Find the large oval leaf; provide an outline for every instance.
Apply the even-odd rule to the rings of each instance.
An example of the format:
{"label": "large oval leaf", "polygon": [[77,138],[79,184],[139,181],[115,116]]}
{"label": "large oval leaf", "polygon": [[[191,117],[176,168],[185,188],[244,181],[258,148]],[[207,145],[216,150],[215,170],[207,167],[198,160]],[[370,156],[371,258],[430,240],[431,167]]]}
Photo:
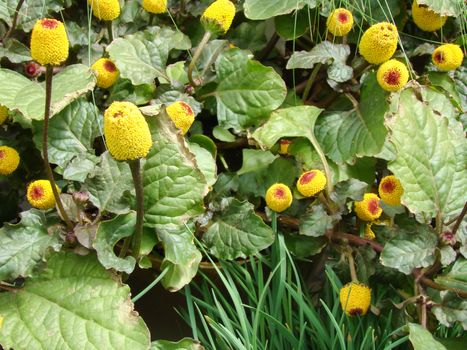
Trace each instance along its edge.
{"label": "large oval leaf", "polygon": [[301,8],[306,5],[313,9],[316,6],[317,2],[316,0],[277,0],[273,1],[267,0],[245,0],[244,6],[245,12],[245,16],[250,19],[255,20],[267,19],[273,17],[280,15],[287,14],[293,11]]}

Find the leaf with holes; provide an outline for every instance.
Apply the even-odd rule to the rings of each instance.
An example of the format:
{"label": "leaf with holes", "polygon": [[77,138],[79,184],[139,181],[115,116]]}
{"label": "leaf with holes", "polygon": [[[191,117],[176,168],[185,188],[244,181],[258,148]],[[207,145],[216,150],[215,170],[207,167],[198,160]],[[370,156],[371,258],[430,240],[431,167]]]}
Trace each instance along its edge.
{"label": "leaf with holes", "polygon": [[3,325],[0,329],[0,342],[4,348],[45,350],[58,349],[88,349],[105,350],[118,349],[147,350],[150,346],[150,334],[144,322],[133,309],[133,304],[130,299],[130,287],[123,285],[119,279],[100,265],[94,254],[80,256],[70,253],[57,253],[50,257],[47,268],[36,276],[26,282],[23,288],[15,293],[0,293],[0,313],[4,319]]}

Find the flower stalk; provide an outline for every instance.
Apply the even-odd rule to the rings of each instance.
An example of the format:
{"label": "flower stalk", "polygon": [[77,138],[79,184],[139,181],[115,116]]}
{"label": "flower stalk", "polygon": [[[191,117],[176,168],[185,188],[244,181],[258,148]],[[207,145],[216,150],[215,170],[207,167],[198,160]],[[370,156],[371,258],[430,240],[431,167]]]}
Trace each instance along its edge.
{"label": "flower stalk", "polygon": [[188,77],[190,84],[194,87],[198,86],[198,84],[194,81],[193,76],[193,71],[200,56],[204,48],[207,44],[209,41],[211,37],[211,32],[207,31],[206,31],[202,39],[197,48],[188,68]]}
{"label": "flower stalk", "polygon": [[137,214],[135,230],[133,238],[132,250],[132,254],[137,261],[140,255],[140,251],[142,236],[143,227],[144,211],[144,192],[141,173],[141,164],[140,159],[135,159],[137,160],[129,161],[129,164],[135,188],[136,194],[136,206]]}

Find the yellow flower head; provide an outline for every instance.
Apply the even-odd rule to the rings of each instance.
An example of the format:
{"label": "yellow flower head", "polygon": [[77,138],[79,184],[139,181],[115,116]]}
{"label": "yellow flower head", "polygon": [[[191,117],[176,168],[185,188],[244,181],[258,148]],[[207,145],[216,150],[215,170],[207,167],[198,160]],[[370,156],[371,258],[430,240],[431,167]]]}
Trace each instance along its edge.
{"label": "yellow flower head", "polygon": [[302,174],[298,180],[297,185],[298,190],[303,196],[308,197],[314,196],[325,188],[327,181],[325,174],[321,170],[315,169],[306,172]]}
{"label": "yellow flower head", "polygon": [[372,223],[369,223],[365,225],[364,233],[364,237],[367,239],[374,240],[375,238],[376,237],[374,232],[371,227],[372,225]]}
{"label": "yellow flower head", "polygon": [[217,0],[213,3],[206,9],[201,17],[201,22],[204,27],[206,31],[212,32],[214,34],[220,35],[224,35],[229,29],[231,25],[234,18],[236,12],[235,5],[231,1],[227,0]]}
{"label": "yellow flower head", "polygon": [[[48,180],[37,180],[32,182],[28,185],[27,192],[27,199],[31,206],[40,209],[45,210],[50,209],[54,207],[56,203],[55,198],[53,194],[52,187]],[[58,193],[60,190],[57,185]]]}
{"label": "yellow flower head", "polygon": [[391,58],[396,50],[398,41],[398,36],[397,29],[393,24],[386,22],[381,22],[372,26],[365,31],[360,41],[359,48],[360,53],[369,63],[378,64],[385,62]]}
{"label": "yellow flower head", "polygon": [[96,85],[100,88],[108,88],[112,86],[117,80],[119,75],[119,71],[115,65],[110,59],[106,58],[100,58],[93,64],[91,68],[95,71],[96,75],[97,81]]}
{"label": "yellow flower head", "polygon": [[464,56],[462,50],[458,45],[454,44],[445,44],[440,46],[435,49],[432,55],[432,60],[435,65],[441,70],[446,71],[454,70],[461,66],[463,61]]}
{"label": "yellow flower head", "polygon": [[104,133],[109,151],[114,158],[119,161],[134,160],[145,157],[148,153],[152,145],[152,141],[150,131],[147,123],[137,106],[130,102],[113,102],[107,109],[104,114]]}
{"label": "yellow flower head", "polygon": [[404,192],[403,188],[400,182],[394,175],[390,175],[383,178],[380,183],[378,188],[380,198],[386,203],[390,205],[396,206],[401,204],[401,197]]}
{"label": "yellow flower head", "polygon": [[142,2],[142,6],[147,12],[155,14],[161,14],[166,12],[167,10],[167,0],[143,0]]}
{"label": "yellow flower head", "polygon": [[362,201],[356,201],[354,210],[357,215],[361,220],[366,221],[372,221],[379,218],[382,213],[382,209],[380,206],[380,198],[376,194],[372,193],[366,193]]}
{"label": "yellow flower head", "polygon": [[408,81],[409,75],[408,70],[405,64],[398,61],[394,59],[392,59],[382,64],[378,69],[377,74],[377,80],[379,84],[384,90],[389,91],[398,91],[403,88]]}
{"label": "yellow flower head", "polygon": [[348,34],[352,28],[354,21],[353,16],[351,12],[344,8],[338,8],[333,11],[328,18],[326,24],[329,31],[335,36],[344,36]]}
{"label": "yellow flower head", "polygon": [[267,206],[272,210],[276,212],[282,212],[289,208],[293,201],[293,197],[290,189],[287,185],[280,183],[276,183],[269,187],[266,193],[266,198],[265,196]]}
{"label": "yellow flower head", "polygon": [[279,154],[285,155],[289,154],[288,153],[289,146],[293,143],[292,142],[291,140],[281,139],[280,142]]}
{"label": "yellow flower head", "polygon": [[194,113],[191,107],[186,103],[182,101],[177,101],[166,108],[167,113],[174,123],[177,128],[181,130],[184,136],[193,123],[195,119]]}
{"label": "yellow flower head", "polygon": [[19,165],[20,159],[18,152],[14,149],[10,147],[6,146],[0,146],[0,175],[9,175],[15,171]]}
{"label": "yellow flower head", "polygon": [[8,108],[4,106],[0,105],[0,125],[1,125],[5,122],[8,117]]}
{"label": "yellow flower head", "polygon": [[101,20],[107,21],[111,21],[117,18],[120,14],[120,7],[119,0],[88,0],[88,4],[91,5],[93,14],[96,17]]}
{"label": "yellow flower head", "polygon": [[62,22],[54,19],[50,19],[46,18],[37,20],[32,30],[30,46],[31,50],[31,57],[36,61],[42,65],[58,65],[65,61],[68,57],[69,49],[69,43],[65,28]]}
{"label": "yellow flower head", "polygon": [[340,301],[342,308],[348,316],[361,315],[365,315],[370,307],[371,301],[371,289],[367,285],[359,283],[351,282],[341,288],[340,293]]}
{"label": "yellow flower head", "polygon": [[428,7],[423,5],[419,6],[415,0],[412,5],[412,15],[414,23],[423,31],[432,32],[437,30],[441,28],[445,23],[447,19],[447,16],[442,16],[429,9]]}

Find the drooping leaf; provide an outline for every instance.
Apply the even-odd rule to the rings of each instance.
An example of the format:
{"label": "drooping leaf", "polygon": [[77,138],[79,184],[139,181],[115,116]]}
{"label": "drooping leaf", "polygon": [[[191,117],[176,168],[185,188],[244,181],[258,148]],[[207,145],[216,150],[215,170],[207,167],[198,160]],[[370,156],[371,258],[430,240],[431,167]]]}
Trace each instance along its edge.
{"label": "drooping leaf", "polygon": [[4,319],[3,325],[0,329],[0,342],[5,348],[46,350],[57,349],[85,349],[91,347],[97,350],[122,349],[147,350],[150,346],[149,331],[143,321],[133,309],[133,305],[130,299],[130,289],[100,265],[93,253],[87,256],[78,256],[71,253],[56,253],[48,261],[48,266],[46,270],[26,282],[24,288],[14,293],[0,293],[0,313]]}
{"label": "drooping leaf", "polygon": [[[95,152],[93,148],[93,140],[99,135],[102,128],[102,120],[96,107],[91,103],[83,99],[78,99],[70,104],[49,121],[49,140],[48,144],[49,158],[50,163],[56,164],[65,169],[69,163],[74,159],[78,158],[84,162],[88,161],[93,165],[96,161]],[[33,121],[33,129],[34,141],[38,149],[42,150],[43,121]],[[92,170],[92,166],[88,166],[87,169]]]}
{"label": "drooping leaf", "polygon": [[129,167],[126,162],[119,162],[114,159],[109,152],[105,152],[100,157],[100,163],[95,167],[94,171],[87,179],[84,184],[84,190],[88,190],[90,201],[101,211],[108,211],[119,214],[124,214],[129,212],[129,200],[125,195],[126,192],[133,191],[134,186]]}
{"label": "drooping leaf", "polygon": [[152,134],[154,145],[147,156],[143,176],[145,203],[145,225],[158,229],[168,224],[183,225],[191,218],[203,212],[203,199],[209,190],[205,177],[198,168],[195,157],[190,151],[184,139],[168,117],[162,115],[148,120]]}
{"label": "drooping leaf", "polygon": [[162,28],[158,27],[149,27],[147,30],[123,37],[115,39],[107,48],[111,59],[113,60],[120,71],[121,77],[131,80],[133,85],[148,84],[153,84],[155,78],[160,77],[169,80],[166,74],[166,64],[169,56],[169,52],[174,49],[184,50],[188,50],[191,46],[190,40],[183,33],[175,31],[167,27]]}
{"label": "drooping leaf", "polygon": [[297,51],[293,53],[288,62],[286,68],[289,69],[310,69],[319,63],[329,65],[327,72],[328,78],[339,83],[344,82],[352,78],[353,74],[353,68],[345,64],[350,54],[350,48],[348,45],[340,44],[335,44],[328,41],[323,41],[312,48],[309,52],[305,51]]}
{"label": "drooping leaf", "polygon": [[45,260],[47,252],[51,249],[59,250],[61,245],[58,238],[58,233],[60,229],[58,218],[55,216],[48,215],[44,212],[36,209],[32,209],[20,214],[21,220],[19,223],[14,225],[6,223],[0,230],[0,281],[5,280],[14,279],[20,276],[25,277],[29,277],[38,263]]}
{"label": "drooping leaf", "polygon": [[401,93],[397,112],[387,123],[390,130],[390,141],[396,148],[396,159],[388,164],[388,167],[401,182],[404,189],[402,201],[413,213],[422,214],[426,219],[430,219],[439,213],[446,218],[453,216],[461,211],[465,200],[461,193],[467,193],[467,170],[465,166],[467,162],[467,143],[460,123],[448,125],[448,120],[434,112],[429,106],[418,99],[413,89],[407,89]]}
{"label": "drooping leaf", "polygon": [[418,5],[427,5],[429,9],[441,15],[448,16],[452,16],[456,17],[462,13],[463,5],[463,0],[445,0],[441,1],[437,0],[417,0]]}
{"label": "drooping leaf", "polygon": [[267,67],[256,61],[249,59],[246,53],[238,49],[231,49],[220,55],[215,64],[219,83],[212,95],[216,97],[217,103],[217,118],[221,127],[230,128],[241,130],[252,125],[256,125],[267,118],[271,112],[280,106],[285,98],[287,90],[284,82],[272,67]]}
{"label": "drooping leaf", "polygon": [[195,245],[193,236],[187,227],[170,224],[158,229],[157,234],[163,245],[165,255],[161,267],[161,271],[168,267],[168,271],[162,280],[163,286],[167,289],[174,292],[179,290],[189,283],[197,273],[199,264],[201,262],[202,256],[200,252]]}
{"label": "drooping leaf", "polygon": [[278,0],[274,1],[264,0],[245,0],[244,7],[245,12],[245,16],[249,19],[254,20],[261,20],[266,19],[280,15],[287,14],[295,10],[301,9],[303,6],[308,5],[310,9],[315,7],[317,4],[317,0]]}
{"label": "drooping leaf", "polygon": [[117,271],[121,271],[130,274],[134,269],[136,261],[134,257],[128,256],[121,258],[116,255],[114,251],[115,244],[122,239],[131,236],[134,232],[136,221],[136,213],[132,211],[127,214],[117,216],[111,220],[100,222],[93,245],[96,250],[99,262],[107,269],[113,268]]}
{"label": "drooping leaf", "polygon": [[385,245],[380,257],[381,263],[385,266],[394,268],[406,274],[410,274],[414,268],[423,267],[427,267],[434,263],[435,259],[435,253],[438,241],[438,236],[429,226],[410,221],[409,223],[403,223],[398,227],[394,227],[390,230],[395,232],[395,237],[389,240]]}
{"label": "drooping leaf", "polygon": [[349,111],[341,111],[331,112],[318,118],[315,130],[316,136],[324,151],[327,156],[337,163],[353,163],[357,157],[370,156],[374,156],[380,152],[384,144],[387,132],[384,123],[384,116],[388,108],[386,101],[387,94],[379,87],[374,73],[370,73],[364,81],[362,86],[360,102],[357,108]]}
{"label": "drooping leaf", "polygon": [[233,198],[226,200],[225,206],[221,212],[215,214],[212,222],[203,236],[203,240],[209,248],[211,253],[217,257],[223,259],[235,259],[240,257],[245,258],[250,255],[253,255],[266,248],[272,244],[275,238],[272,229],[267,225],[263,221],[260,217],[255,214],[253,205],[247,202],[241,202]]}
{"label": "drooping leaf", "polygon": [[413,346],[415,350],[424,350],[428,349],[435,350],[447,350],[442,344],[435,340],[432,334],[425,328],[419,324],[409,323],[408,325],[409,335],[409,339]]}
{"label": "drooping leaf", "polygon": [[[42,120],[44,116],[45,104],[45,82],[40,83],[33,81],[14,71],[2,68],[0,71],[0,81],[7,81],[9,84],[0,84],[0,103],[12,110],[17,110],[23,114],[25,118],[32,120]],[[93,88],[95,84],[95,78],[88,66],[80,64],[76,64],[67,67],[54,76],[52,87],[51,116],[55,115],[66,107],[70,103],[77,98]]]}

